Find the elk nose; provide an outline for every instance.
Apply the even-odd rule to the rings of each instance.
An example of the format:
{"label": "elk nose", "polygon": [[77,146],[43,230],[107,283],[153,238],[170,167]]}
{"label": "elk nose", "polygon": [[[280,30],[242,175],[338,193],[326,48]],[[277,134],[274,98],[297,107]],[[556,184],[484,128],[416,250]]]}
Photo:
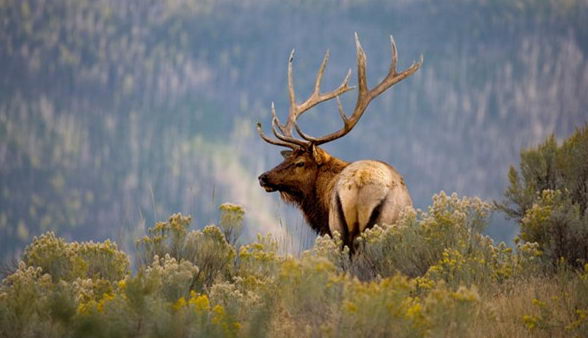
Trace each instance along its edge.
{"label": "elk nose", "polygon": [[267,184],[268,174],[266,173],[262,173],[264,174],[261,174],[258,178],[260,185],[262,185],[262,186]]}

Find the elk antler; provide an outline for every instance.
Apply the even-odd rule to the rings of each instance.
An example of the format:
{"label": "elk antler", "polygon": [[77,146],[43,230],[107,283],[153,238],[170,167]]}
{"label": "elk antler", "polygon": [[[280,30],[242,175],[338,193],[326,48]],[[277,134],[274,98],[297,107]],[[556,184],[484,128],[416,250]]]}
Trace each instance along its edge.
{"label": "elk antler", "polygon": [[[260,123],[257,124],[258,133],[267,143],[294,148],[298,146],[307,148],[311,145],[318,145],[335,140],[349,133],[357,123],[372,100],[389,88],[417,71],[423,63],[422,54],[419,63],[414,63],[401,73],[397,73],[397,49],[394,39],[390,35],[392,54],[390,68],[386,77],[370,91],[367,86],[366,71],[366,55],[360,43],[358,35],[356,32],[355,37],[357,56],[358,78],[358,95],[353,114],[349,118],[345,114],[338,96],[354,88],[347,85],[352,70],[349,70],[343,82],[336,90],[320,95],[320,84],[329,56],[329,51],[325,54],[317,75],[313,92],[307,100],[300,105],[296,104],[295,94],[293,82],[292,65],[294,50],[290,54],[288,69],[288,80],[290,107],[288,119],[285,124],[281,124],[275,112],[275,108],[272,102],[272,131],[278,140],[271,139],[264,134]],[[344,124],[343,128],[325,136],[317,138],[305,134],[298,126],[297,119],[306,111],[318,104],[334,98],[337,100],[339,114]],[[292,127],[294,127],[303,140],[292,137]]]}

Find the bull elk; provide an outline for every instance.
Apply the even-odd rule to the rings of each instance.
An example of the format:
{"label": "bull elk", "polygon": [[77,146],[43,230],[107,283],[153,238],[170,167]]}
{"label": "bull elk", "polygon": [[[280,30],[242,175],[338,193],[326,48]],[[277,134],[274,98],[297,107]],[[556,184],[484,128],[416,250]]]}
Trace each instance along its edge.
{"label": "bull elk", "polygon": [[[281,153],[284,159],[279,165],[259,176],[259,183],[268,192],[279,191],[283,200],[296,205],[301,209],[308,224],[319,234],[332,234],[336,231],[340,233],[344,245],[349,246],[352,251],[355,238],[363,231],[377,224],[394,224],[403,208],[412,207],[412,201],[402,176],[391,166],[383,162],[372,160],[364,160],[348,163],[329,154],[319,146],[342,137],[349,133],[355,126],[372,100],[395,84],[416,72],[422,64],[422,58],[400,73],[397,72],[397,51],[394,39],[390,37],[392,53],[389,71],[385,78],[372,89],[368,89],[366,74],[366,55],[355,33],[358,80],[358,94],[353,113],[350,117],[346,115],[339,99],[340,95],[354,88],[349,86],[350,69],[339,87],[330,92],[320,93],[321,82],[329,57],[329,51],[325,54],[317,74],[313,91],[306,101],[298,104],[296,99],[293,81],[293,63],[294,49],[290,55],[288,66],[289,114],[285,123],[281,123],[277,116],[272,102],[272,131],[275,138],[267,137],[258,121],[257,130],[261,138],[268,143],[290,149]],[[297,123],[298,118],[305,112],[318,104],[333,98],[337,98],[338,110],[344,126],[340,129],[323,137],[313,137],[303,132]],[[300,138],[293,137],[293,128]]]}

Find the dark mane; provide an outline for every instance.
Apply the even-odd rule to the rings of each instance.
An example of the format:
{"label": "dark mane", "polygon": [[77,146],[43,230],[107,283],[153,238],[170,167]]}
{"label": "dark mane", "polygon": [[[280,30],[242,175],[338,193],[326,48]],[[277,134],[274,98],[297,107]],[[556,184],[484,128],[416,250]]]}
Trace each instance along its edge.
{"label": "dark mane", "polygon": [[306,197],[281,191],[280,194],[283,201],[289,204],[292,204],[301,209],[303,213],[305,220],[311,227],[314,230],[321,235],[330,234],[328,223],[328,209],[321,205],[321,203],[317,203],[317,196],[308,196]]}
{"label": "dark mane", "polygon": [[314,187],[309,194],[305,195],[302,192],[280,191],[281,198],[284,202],[295,205],[302,210],[306,222],[320,235],[330,234],[329,223],[329,212],[331,192],[335,182],[335,178],[349,163],[335,158],[330,157],[328,161],[322,165],[317,172],[317,176],[313,184]]}

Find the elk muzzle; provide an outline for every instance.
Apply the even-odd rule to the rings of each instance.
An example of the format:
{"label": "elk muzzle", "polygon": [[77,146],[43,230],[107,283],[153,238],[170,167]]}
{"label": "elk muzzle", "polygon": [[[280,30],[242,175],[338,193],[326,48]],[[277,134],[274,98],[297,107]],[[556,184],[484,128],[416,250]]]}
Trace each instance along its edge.
{"label": "elk muzzle", "polygon": [[266,173],[261,174],[258,178],[260,186],[265,189],[266,192],[273,192],[277,190],[275,186],[269,182],[269,176],[268,172],[264,172]]}

